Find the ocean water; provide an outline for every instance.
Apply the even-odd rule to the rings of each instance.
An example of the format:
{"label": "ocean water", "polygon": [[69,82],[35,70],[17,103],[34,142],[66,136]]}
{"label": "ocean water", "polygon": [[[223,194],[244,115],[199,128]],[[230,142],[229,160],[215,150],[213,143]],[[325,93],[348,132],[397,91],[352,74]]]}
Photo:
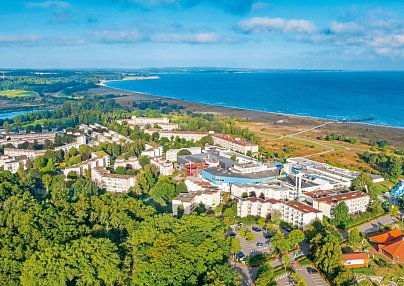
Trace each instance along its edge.
{"label": "ocean water", "polygon": [[108,82],[107,86],[120,89],[145,93],[153,95],[209,104],[255,110],[314,117],[336,120],[355,120],[373,124],[398,127],[404,128],[404,72],[375,72],[303,71],[275,71],[273,72],[258,72],[236,73],[216,72],[202,73],[196,72],[169,74],[159,74],[160,79],[148,80],[122,81]]}

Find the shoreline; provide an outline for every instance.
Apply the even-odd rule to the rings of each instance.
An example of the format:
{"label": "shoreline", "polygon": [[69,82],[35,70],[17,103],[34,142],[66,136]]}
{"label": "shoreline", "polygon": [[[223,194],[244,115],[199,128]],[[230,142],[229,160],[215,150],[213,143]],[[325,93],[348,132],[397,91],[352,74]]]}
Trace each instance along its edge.
{"label": "shoreline", "polygon": [[149,97],[158,99],[163,100],[169,100],[182,102],[186,102],[192,104],[198,104],[218,107],[230,109],[234,109],[243,111],[259,112],[283,116],[287,116],[299,118],[306,118],[320,120],[324,122],[327,122],[339,124],[358,124],[379,127],[384,128],[388,128],[402,130],[404,131],[404,127],[396,126],[392,126],[373,123],[360,122],[350,121],[341,121],[339,120],[326,118],[307,115],[300,115],[285,113],[269,111],[258,110],[254,109],[242,108],[233,106],[219,105],[194,101],[175,98],[173,97],[156,95],[137,91],[130,91],[125,89],[113,87],[106,85],[106,83],[111,82],[118,82],[123,80],[112,80],[108,81],[104,81],[98,85],[107,88],[131,93],[144,95]]}

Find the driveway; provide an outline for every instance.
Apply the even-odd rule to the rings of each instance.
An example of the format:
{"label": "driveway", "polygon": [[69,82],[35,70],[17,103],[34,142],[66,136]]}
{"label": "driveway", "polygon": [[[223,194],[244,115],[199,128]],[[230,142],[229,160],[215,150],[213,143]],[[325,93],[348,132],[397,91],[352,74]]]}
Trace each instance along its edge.
{"label": "driveway", "polygon": [[389,224],[394,224],[397,220],[390,215],[385,215],[375,220],[365,224],[359,227],[358,228],[359,231],[364,233],[366,234],[374,232],[377,232],[380,228],[380,226],[391,225]]}

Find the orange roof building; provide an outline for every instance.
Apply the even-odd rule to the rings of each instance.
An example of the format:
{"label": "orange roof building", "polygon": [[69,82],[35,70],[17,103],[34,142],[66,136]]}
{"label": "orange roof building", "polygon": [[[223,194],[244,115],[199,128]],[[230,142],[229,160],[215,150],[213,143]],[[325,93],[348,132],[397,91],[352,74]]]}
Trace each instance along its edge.
{"label": "orange roof building", "polygon": [[397,262],[404,263],[404,234],[400,230],[396,229],[394,230],[388,231],[378,235],[370,237],[370,241],[378,244],[377,247],[379,252],[380,252],[389,258],[393,261]]}
{"label": "orange roof building", "polygon": [[343,254],[343,256],[341,260],[341,264],[346,268],[357,268],[368,267],[369,263],[369,254],[365,253],[345,253],[347,254]]}

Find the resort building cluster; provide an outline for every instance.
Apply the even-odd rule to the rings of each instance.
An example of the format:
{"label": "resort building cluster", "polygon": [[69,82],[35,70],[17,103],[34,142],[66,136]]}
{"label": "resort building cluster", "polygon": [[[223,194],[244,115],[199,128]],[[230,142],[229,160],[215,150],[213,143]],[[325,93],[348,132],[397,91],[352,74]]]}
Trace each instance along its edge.
{"label": "resort building cluster", "polygon": [[[141,128],[148,134],[158,133],[160,137],[164,137],[170,140],[178,138],[196,142],[207,136],[211,137],[214,145],[210,146],[163,150],[163,146],[155,143],[146,143],[141,155],[149,158],[150,164],[155,165],[161,175],[168,176],[174,175],[185,182],[189,192],[179,194],[172,202],[172,212],[176,215],[181,207],[184,214],[188,214],[202,204],[207,208],[214,208],[220,204],[224,193],[227,193],[237,201],[237,215],[241,217],[254,216],[269,218],[275,212],[280,213],[282,220],[301,228],[317,219],[321,220],[324,216],[332,219],[334,210],[338,204],[343,202],[348,206],[350,214],[366,212],[370,199],[366,193],[348,191],[352,181],[358,177],[359,173],[304,158],[291,158],[282,163],[273,161],[264,163],[254,158],[258,151],[258,145],[229,135],[212,132],[194,132],[178,130],[178,125],[170,122],[168,118],[133,117],[116,121],[132,128]],[[86,176],[96,183],[99,187],[114,193],[128,192],[136,183],[136,175],[116,174],[115,170],[120,167],[135,170],[142,169],[138,158],[134,156],[113,158],[104,152],[93,152],[90,159],[76,165],[64,167],[63,174],[66,178]],[[0,144],[9,144],[15,148],[4,148],[4,156],[0,156],[0,167],[15,173],[30,160],[45,154],[46,150],[29,150],[16,148],[22,142],[37,142],[54,141],[56,132],[17,134],[3,136],[0,140]],[[63,131],[75,137],[75,142],[54,148],[67,153],[72,148],[78,148],[82,145],[98,146],[102,143],[114,143],[122,145],[133,142],[133,140],[99,124],[80,125],[76,131]],[[379,176],[372,176],[374,181],[384,180]]]}

